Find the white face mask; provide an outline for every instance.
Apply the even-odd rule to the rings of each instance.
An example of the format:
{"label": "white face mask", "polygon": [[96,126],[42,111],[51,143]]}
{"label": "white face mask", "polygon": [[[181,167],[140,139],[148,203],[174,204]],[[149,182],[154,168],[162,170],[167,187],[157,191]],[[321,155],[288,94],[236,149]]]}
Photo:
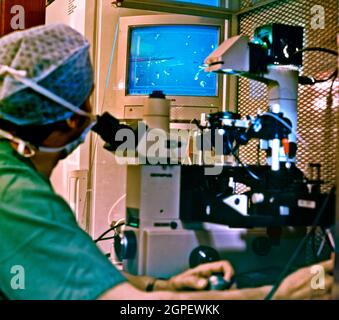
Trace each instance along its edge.
{"label": "white face mask", "polygon": [[87,135],[96,123],[95,120],[84,130],[80,137],[69,143],[63,146],[53,148],[41,146],[37,148],[33,147],[30,143],[12,135],[12,134],[6,131],[0,129],[0,137],[2,137],[17,144],[18,146],[16,151],[22,156],[26,158],[31,158],[36,154],[36,150],[43,153],[57,153],[61,152],[63,153],[62,157],[65,158],[69,155],[79,146],[85,141]]}
{"label": "white face mask", "polygon": [[18,153],[22,156],[26,158],[29,158],[34,156],[36,152],[35,153],[35,149],[30,143],[23,140],[14,136],[10,133],[6,131],[0,129],[0,137],[2,137],[17,144],[18,145],[17,150]]}
{"label": "white face mask", "polygon": [[83,132],[80,137],[79,137],[73,141],[64,146],[60,147],[51,148],[42,146],[38,147],[39,152],[48,153],[55,153],[62,152],[63,154],[63,158],[65,158],[73,152],[79,146],[85,141],[87,135],[96,123],[97,122],[92,122]]}
{"label": "white face mask", "polygon": [[[80,137],[66,145],[61,147],[55,148],[50,148],[41,146],[37,149],[41,152],[52,153],[60,152],[64,152],[66,156],[73,152],[80,144],[84,142],[87,135],[96,123],[96,116],[92,115],[92,114],[80,109],[67,101],[48,90],[26,77],[27,75],[26,71],[18,70],[12,68],[4,65],[0,65],[0,75],[4,74],[6,73],[10,75],[16,80],[24,84],[28,87],[49,99],[70,110],[79,115],[88,117],[92,120],[91,124],[86,128]],[[14,136],[8,132],[0,130],[0,136],[19,144],[18,145],[18,153],[25,157],[31,157],[35,155],[34,149],[31,144],[18,138]],[[28,148],[29,152],[27,154],[26,151]]]}

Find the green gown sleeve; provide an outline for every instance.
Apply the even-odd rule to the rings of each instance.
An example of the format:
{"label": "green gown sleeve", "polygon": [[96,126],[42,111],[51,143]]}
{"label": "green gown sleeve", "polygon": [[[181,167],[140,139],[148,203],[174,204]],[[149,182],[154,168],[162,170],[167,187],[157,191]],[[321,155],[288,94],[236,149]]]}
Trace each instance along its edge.
{"label": "green gown sleeve", "polygon": [[[77,224],[69,206],[62,198],[56,195],[48,182],[33,169],[26,166],[14,165],[10,167],[0,166],[0,291],[9,299],[80,300],[95,299],[108,290],[126,280],[107,258],[96,246],[92,240]],[[24,278],[20,277],[23,271]]]}

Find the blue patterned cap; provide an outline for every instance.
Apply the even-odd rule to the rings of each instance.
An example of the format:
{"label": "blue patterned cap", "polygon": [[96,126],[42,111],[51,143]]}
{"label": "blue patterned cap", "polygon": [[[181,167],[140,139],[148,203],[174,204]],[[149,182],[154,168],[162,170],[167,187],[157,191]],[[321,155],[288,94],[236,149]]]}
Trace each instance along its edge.
{"label": "blue patterned cap", "polygon": [[[93,71],[89,53],[89,44],[83,35],[70,27],[62,24],[54,24],[32,28],[24,31],[15,32],[0,39],[0,64],[18,70],[26,71],[26,77],[77,107],[81,106],[89,96],[93,86]],[[2,74],[0,78],[0,118],[4,119],[18,125],[43,125],[67,119],[74,113],[61,105],[49,99],[7,74]]]}

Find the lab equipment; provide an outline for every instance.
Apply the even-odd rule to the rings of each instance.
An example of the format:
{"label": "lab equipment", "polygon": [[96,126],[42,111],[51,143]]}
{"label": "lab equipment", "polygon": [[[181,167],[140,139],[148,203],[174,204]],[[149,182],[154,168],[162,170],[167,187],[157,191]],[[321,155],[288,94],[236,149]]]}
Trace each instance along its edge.
{"label": "lab equipment", "polygon": [[[219,165],[219,175],[205,175],[209,165],[197,166],[174,165],[162,166],[129,166],[127,176],[127,203],[126,220],[128,227],[128,237],[123,237],[122,242],[129,254],[127,259],[123,259],[125,269],[132,273],[159,276],[170,276],[187,268],[187,255],[202,244],[216,249],[222,258],[230,260],[239,272],[245,274],[250,271],[270,268],[281,271],[307,231],[307,227],[321,226],[327,228],[334,223],[334,195],[321,192],[322,180],[313,179],[297,168],[295,164],[298,144],[297,123],[297,106],[299,71],[302,61],[298,52],[303,48],[303,28],[274,24],[256,29],[253,43],[246,37],[240,36],[227,40],[205,60],[207,71],[246,77],[268,84],[269,112],[243,117],[239,114],[215,113],[207,116],[207,123],[200,124],[201,136],[199,146],[203,153],[209,143],[210,148],[221,155],[233,155],[239,166]],[[259,139],[261,149],[266,151],[266,165],[247,166],[239,160],[238,151],[241,146],[245,146],[253,139]],[[294,263],[301,266],[306,262],[302,253]],[[246,186],[246,191],[238,192],[238,185]]]}
{"label": "lab equipment", "polygon": [[226,281],[223,277],[224,276],[223,273],[216,273],[218,274],[213,274],[208,280],[208,285],[207,290],[219,290],[217,291],[229,290],[231,287],[233,283],[230,281],[231,282]]}
{"label": "lab equipment", "polygon": [[146,124],[149,128],[153,128],[162,130],[165,132],[170,132],[170,100],[166,99],[166,97],[162,91],[153,91],[150,95],[145,101],[144,114],[143,118]]}
{"label": "lab equipment", "polygon": [[204,59],[211,52],[223,41],[225,32],[225,20],[212,19],[181,15],[148,15],[146,16],[122,17],[119,24],[119,35],[117,44],[119,61],[117,68],[117,84],[112,102],[114,113],[119,119],[130,120],[143,120],[145,98],[154,91],[162,91],[171,102],[170,117],[171,122],[187,122],[203,113],[213,113],[221,109],[223,102],[223,80],[218,75],[205,73],[203,67]]}
{"label": "lab equipment", "polygon": [[[194,268],[202,264],[220,261],[220,256],[218,252],[213,248],[206,246],[199,246],[191,252],[189,259],[190,268]],[[226,281],[222,272],[217,273],[213,273],[208,279],[208,284],[206,290],[229,290],[234,283],[234,278],[230,281]]]}
{"label": "lab equipment", "polygon": [[297,53],[302,50],[303,42],[303,28],[299,27],[277,24],[273,24],[256,29],[253,42],[250,42],[248,37],[240,35],[227,40],[222,45],[209,55],[205,61],[207,65],[207,71],[213,71],[224,74],[234,75],[247,78],[264,83],[268,86],[268,94],[270,106],[279,105],[279,110],[292,124],[292,131],[289,137],[289,141],[293,144],[297,143],[297,138],[295,133],[297,130],[297,109],[299,70],[302,64],[302,56]]}
{"label": "lab equipment", "polygon": [[180,2],[192,3],[196,4],[212,6],[218,6],[220,5],[220,1],[218,0],[207,0],[209,1],[203,0],[205,1],[201,0],[175,0],[173,1]]}
{"label": "lab equipment", "polygon": [[[129,76],[127,86],[127,95],[149,95],[155,90],[162,90],[167,96],[209,96],[214,97],[218,95],[217,80],[217,75],[213,74],[206,74],[203,70],[199,69],[206,55],[219,45],[219,34],[220,30],[218,26],[190,25],[164,25],[160,26],[152,26],[132,27],[130,33],[130,51],[128,67]],[[201,41],[202,37],[205,41],[202,45]]]}

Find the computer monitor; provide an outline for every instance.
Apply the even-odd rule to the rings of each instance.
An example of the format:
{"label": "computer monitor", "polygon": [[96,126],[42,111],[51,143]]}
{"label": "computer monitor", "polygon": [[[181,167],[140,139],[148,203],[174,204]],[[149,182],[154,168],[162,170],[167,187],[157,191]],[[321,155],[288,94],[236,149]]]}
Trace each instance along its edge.
{"label": "computer monitor", "polygon": [[197,4],[202,5],[213,6],[218,7],[220,4],[220,0],[173,0],[171,1],[179,2],[183,2]]}
{"label": "computer monitor", "polygon": [[142,118],[142,107],[146,97],[154,91],[163,91],[172,102],[172,120],[192,120],[192,116],[196,117],[201,113],[216,112],[222,108],[223,96],[223,82],[221,77],[215,74],[204,72],[203,65],[205,58],[224,40],[225,21],[221,20],[179,15],[154,15],[148,16],[127,17],[121,18],[119,34],[118,55],[118,104],[124,107],[124,114],[123,118],[128,119]]}
{"label": "computer monitor", "polygon": [[201,65],[209,52],[217,47],[219,42],[219,28],[216,26],[192,25],[165,25],[161,26],[147,26],[130,28],[130,44],[128,68],[128,79],[126,91],[128,95],[149,95],[155,90],[162,90],[166,95],[175,96],[199,96],[216,97],[218,94],[217,75],[203,72]]}

